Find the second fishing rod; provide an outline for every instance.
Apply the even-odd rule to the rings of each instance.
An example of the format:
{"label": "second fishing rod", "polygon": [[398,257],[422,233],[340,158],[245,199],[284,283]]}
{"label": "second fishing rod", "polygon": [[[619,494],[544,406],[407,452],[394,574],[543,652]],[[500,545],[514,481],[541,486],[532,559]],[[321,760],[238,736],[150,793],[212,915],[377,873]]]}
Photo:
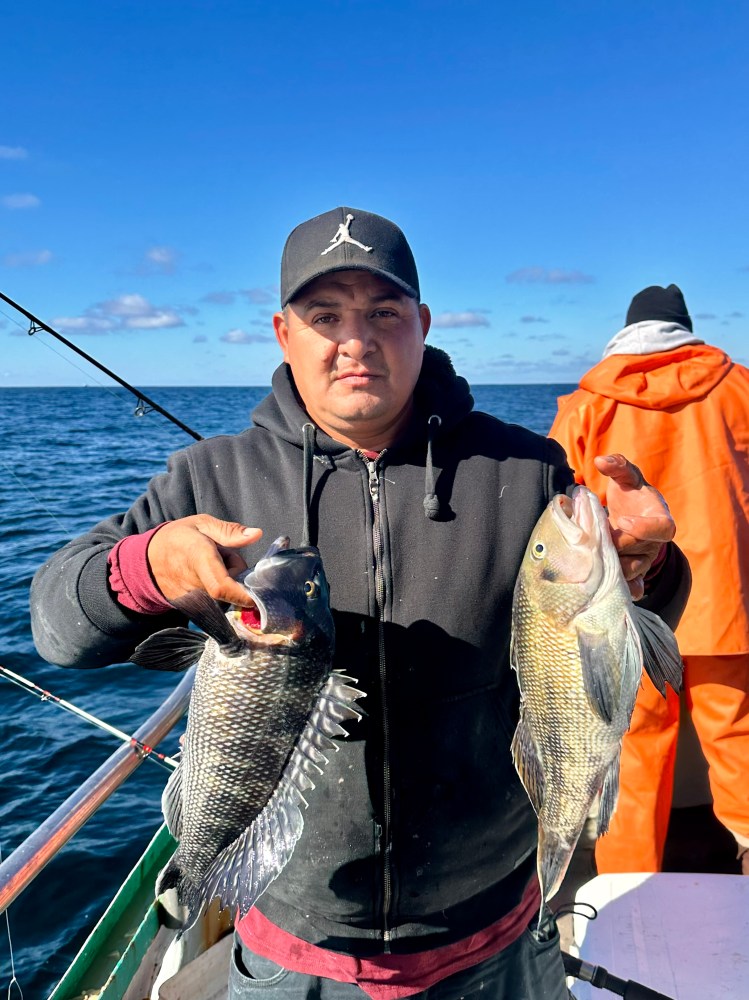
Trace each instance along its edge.
{"label": "second fishing rod", "polygon": [[142,416],[151,410],[158,412],[196,440],[203,440],[203,436],[199,434],[160,405],[112,371],[8,296],[0,291],[0,300],[4,301],[28,320],[30,324],[28,331],[30,336],[42,331],[48,333],[122,386],[136,397],[138,401],[135,410],[135,415]]}

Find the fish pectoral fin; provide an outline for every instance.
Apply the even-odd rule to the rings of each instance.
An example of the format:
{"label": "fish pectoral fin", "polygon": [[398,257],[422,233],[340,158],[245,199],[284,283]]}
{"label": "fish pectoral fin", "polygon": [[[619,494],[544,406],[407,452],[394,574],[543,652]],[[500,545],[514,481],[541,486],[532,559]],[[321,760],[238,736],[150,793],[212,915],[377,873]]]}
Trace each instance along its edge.
{"label": "fish pectoral fin", "polygon": [[523,715],[521,715],[513,737],[511,748],[512,758],[521,781],[537,815],[541,812],[545,794],[545,782],[542,763],[538,755],[535,741]]}
{"label": "fish pectoral fin", "polygon": [[626,709],[627,728],[630,721],[640,684],[642,675],[642,650],[638,634],[631,616],[626,617],[625,641],[622,655],[621,672],[621,703]]}
{"label": "fish pectoral fin", "polygon": [[208,637],[205,634],[183,627],[162,630],[153,634],[139,644],[131,657],[131,661],[147,669],[166,671],[182,671],[196,663],[202,655]]}
{"label": "fish pectoral fin", "polygon": [[660,694],[665,698],[667,682],[676,693],[681,690],[682,682],[683,664],[675,635],[666,623],[654,613],[642,608],[634,606],[634,624],[639,636],[642,649],[643,667]]}
{"label": "fish pectoral fin", "polygon": [[605,775],[602,787],[598,813],[596,834],[598,838],[607,832],[617,803],[619,788],[620,756],[620,748],[619,748]]}
{"label": "fish pectoral fin", "polygon": [[165,822],[169,832],[176,840],[180,840],[182,831],[182,799],[183,777],[183,767],[181,762],[170,776],[162,793],[161,802]]}
{"label": "fish pectoral fin", "polygon": [[232,650],[236,649],[238,653],[243,645],[237,634],[227,619],[220,605],[205,592],[196,589],[178,598],[174,598],[170,602],[174,607],[192,621],[209,636],[217,642],[220,647],[229,647],[228,655],[232,655]]}
{"label": "fish pectoral fin", "polygon": [[578,647],[581,659],[583,685],[587,699],[593,711],[606,723],[611,723],[620,702],[619,665],[607,634],[600,632],[586,631],[578,626],[577,631]]}

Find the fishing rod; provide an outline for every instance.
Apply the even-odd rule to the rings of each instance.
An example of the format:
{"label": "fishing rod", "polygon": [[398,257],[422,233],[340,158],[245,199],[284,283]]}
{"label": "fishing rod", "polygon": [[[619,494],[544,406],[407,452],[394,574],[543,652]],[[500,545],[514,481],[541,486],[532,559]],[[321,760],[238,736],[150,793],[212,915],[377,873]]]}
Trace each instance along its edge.
{"label": "fishing rod", "polygon": [[41,331],[48,333],[113,379],[134,395],[138,401],[134,412],[136,416],[143,416],[152,410],[160,413],[196,440],[203,440],[203,436],[193,430],[157,403],[121,378],[105,366],[6,295],[0,291],[0,298],[24,316],[30,323],[28,331],[29,337]]}
{"label": "fishing rod", "polygon": [[632,980],[624,980],[610,973],[603,967],[591,964],[562,951],[562,955],[565,972],[568,976],[587,982],[600,989],[604,989],[628,1000],[672,1000],[674,999]]}
{"label": "fishing rod", "polygon": [[51,703],[91,723],[128,744],[142,756],[172,770],[177,767],[178,761],[157,751],[153,748],[71,703],[54,695],[28,679],[0,665],[0,676],[4,677],[19,687],[39,697],[41,701]]}

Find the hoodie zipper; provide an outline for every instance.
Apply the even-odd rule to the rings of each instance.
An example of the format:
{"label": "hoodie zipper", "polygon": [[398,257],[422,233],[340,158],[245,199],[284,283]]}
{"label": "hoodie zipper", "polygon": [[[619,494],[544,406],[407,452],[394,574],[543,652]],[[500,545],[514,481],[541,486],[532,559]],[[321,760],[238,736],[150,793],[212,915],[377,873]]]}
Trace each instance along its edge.
{"label": "hoodie zipper", "polygon": [[372,503],[373,519],[372,523],[375,582],[375,594],[378,628],[378,661],[382,710],[383,760],[383,822],[377,828],[383,860],[383,938],[385,954],[390,952],[391,931],[389,925],[389,917],[392,899],[391,844],[391,794],[390,735],[387,698],[384,620],[386,589],[383,562],[380,504],[380,481],[378,464],[386,452],[382,451],[375,459],[370,459],[361,452],[360,456],[365,463],[368,474],[368,487]]}

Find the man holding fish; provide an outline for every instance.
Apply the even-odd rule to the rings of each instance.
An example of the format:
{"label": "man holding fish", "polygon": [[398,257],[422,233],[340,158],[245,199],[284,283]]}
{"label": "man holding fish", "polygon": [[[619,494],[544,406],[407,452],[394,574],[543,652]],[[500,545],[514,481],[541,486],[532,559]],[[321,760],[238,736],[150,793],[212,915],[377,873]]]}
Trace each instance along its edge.
{"label": "man holding fish", "polygon": [[[236,903],[237,943],[230,972],[230,998],[244,997],[258,987],[298,998],[396,1000],[428,991],[444,1000],[474,997],[561,1000],[567,996],[557,936],[533,934],[541,898],[536,871],[537,817],[514,766],[511,746],[519,715],[519,690],[510,659],[513,591],[527,544],[545,508],[574,484],[562,449],[552,441],[474,410],[470,391],[444,352],[424,345],[430,322],[410,247],[399,227],[379,216],[344,206],[302,223],[288,237],[281,266],[281,306],[273,322],[283,357],[269,396],[256,408],[248,431],[195,444],[177,453],[128,511],[103,522],[50,558],[32,585],[32,621],[40,655],[61,665],[89,667],[127,660],[154,632],[184,625],[196,592],[235,606],[248,632],[263,632],[263,614],[238,576],[263,559],[256,540],[289,536],[295,544],[319,550],[329,586],[335,633],[335,668],[354,679],[363,719],[351,722],[309,794],[302,833],[290,857],[247,912]],[[676,624],[690,586],[686,561],[671,541],[675,526],[662,499],[627,460],[617,454],[595,460],[607,483],[610,532],[629,591],[640,604]]]}

